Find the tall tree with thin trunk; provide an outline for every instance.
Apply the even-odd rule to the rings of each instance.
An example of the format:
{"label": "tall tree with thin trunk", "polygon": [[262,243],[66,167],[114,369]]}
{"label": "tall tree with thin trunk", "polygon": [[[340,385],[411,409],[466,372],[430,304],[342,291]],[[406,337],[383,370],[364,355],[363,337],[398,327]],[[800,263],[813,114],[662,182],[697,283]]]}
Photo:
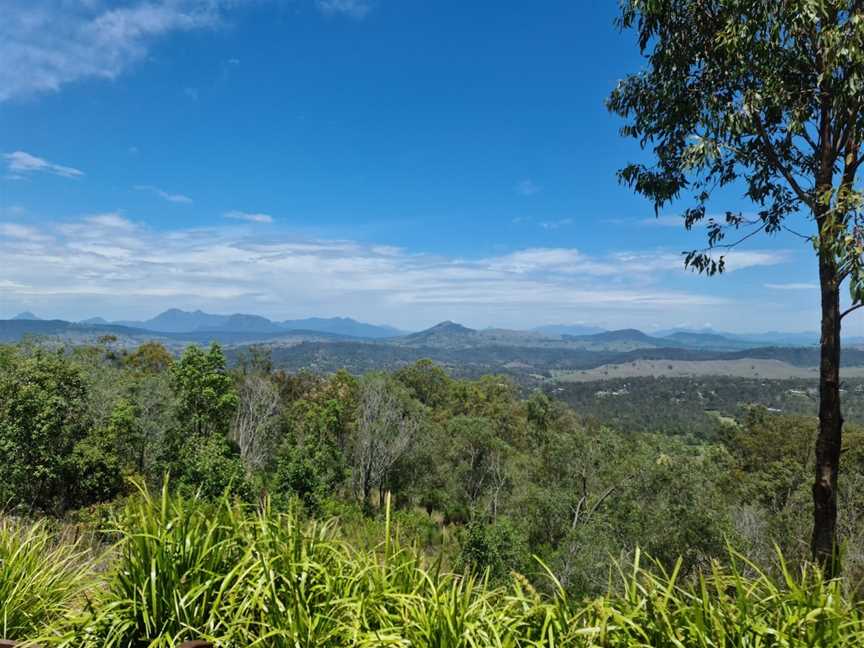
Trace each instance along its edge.
{"label": "tall tree with thin trunk", "polygon": [[[651,163],[631,163],[618,172],[621,181],[653,201],[657,212],[679,198],[687,198],[681,221],[688,230],[701,222],[707,226],[707,248],[686,252],[685,265],[709,276],[724,271],[724,252],[759,234],[790,234],[806,240],[816,252],[821,299],[821,342],[819,428],[816,445],[812,553],[829,576],[838,573],[837,494],[843,423],[840,400],[840,330],[842,318],[863,304],[862,251],[864,244],[861,191],[858,182],[864,119],[864,0],[623,0],[618,26],[635,31],[646,69],[622,79],[608,100],[609,109],[626,120],[621,134],[634,139],[651,155]],[[740,187],[754,205],[755,217],[727,210],[722,217],[710,216],[707,209],[724,211],[711,197],[723,186]],[[850,298],[841,300],[842,289],[848,288]]]}

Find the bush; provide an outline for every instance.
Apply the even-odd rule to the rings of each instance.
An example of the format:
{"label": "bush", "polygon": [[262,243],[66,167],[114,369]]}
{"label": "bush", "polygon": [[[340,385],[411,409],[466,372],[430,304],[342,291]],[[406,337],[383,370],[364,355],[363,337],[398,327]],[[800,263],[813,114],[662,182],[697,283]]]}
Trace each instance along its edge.
{"label": "bush", "polygon": [[[114,561],[103,583],[92,587],[86,612],[57,621],[57,614],[68,613],[68,594],[49,613],[16,626],[19,634],[47,622],[40,643],[79,648],[168,648],[187,638],[206,638],[221,648],[322,648],[404,646],[478,648],[497,645],[524,648],[580,647],[731,648],[758,646],[840,648],[864,643],[864,607],[844,596],[842,581],[824,582],[819,572],[807,567],[795,575],[781,565],[781,578],[777,582],[734,554],[726,570],[715,564],[692,580],[682,581],[680,561],[668,573],[659,562],[643,567],[639,554],[608,593],[586,602],[573,599],[552,579],[552,596],[541,595],[522,576],[501,577],[496,585],[483,576],[448,572],[390,537],[389,515],[381,544],[372,550],[356,549],[338,539],[334,523],[303,523],[294,511],[275,513],[267,505],[256,511],[225,498],[213,503],[170,496],[166,487],[159,499],[143,491],[117,520]],[[504,521],[496,525],[472,525],[463,553],[501,571],[521,559],[517,531]],[[62,562],[42,560],[49,555],[40,550],[17,572],[37,583],[58,581],[35,573],[54,574]]]}
{"label": "bush", "polygon": [[178,482],[179,490],[189,496],[198,496],[210,500],[217,500],[225,494],[248,501],[253,498],[253,489],[237,449],[224,437],[212,436],[198,438],[184,446],[180,456]]}
{"label": "bush", "polygon": [[25,525],[6,518],[0,518],[0,637],[16,640],[32,638],[46,626],[70,613],[78,598],[89,584],[92,567],[79,542],[60,541],[51,534],[44,524]]}
{"label": "bush", "polygon": [[501,582],[509,578],[511,572],[523,572],[529,564],[529,555],[524,535],[508,520],[503,519],[494,524],[487,524],[477,521],[470,523],[465,530],[460,554],[457,563],[459,568],[482,573],[488,571],[490,579],[494,582]]}

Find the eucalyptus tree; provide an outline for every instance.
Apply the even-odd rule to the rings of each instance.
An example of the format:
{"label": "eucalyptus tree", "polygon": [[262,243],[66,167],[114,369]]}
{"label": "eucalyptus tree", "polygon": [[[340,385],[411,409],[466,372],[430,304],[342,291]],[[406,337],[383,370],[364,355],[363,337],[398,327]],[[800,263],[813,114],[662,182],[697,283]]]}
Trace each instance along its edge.
{"label": "eucalyptus tree", "polygon": [[407,390],[394,380],[382,374],[370,374],[365,376],[360,385],[357,428],[354,440],[351,460],[355,491],[361,496],[364,509],[370,510],[373,488],[377,488],[382,501],[387,480],[395,466],[413,449],[420,432],[421,420],[417,412],[411,410]]}
{"label": "eucalyptus tree", "polygon": [[[689,201],[681,217],[688,230],[702,221],[707,227],[707,247],[686,253],[685,265],[709,276],[724,271],[723,252],[761,233],[772,235],[786,230],[807,240],[815,251],[821,299],[821,343],[819,427],[813,488],[814,522],[810,549],[829,575],[837,571],[837,488],[842,439],[839,366],[841,320],[861,305],[864,297],[862,199],[858,176],[864,132],[864,3],[859,0],[622,0],[619,27],[634,30],[647,67],[623,79],[608,98],[609,109],[625,119],[622,135],[636,139],[650,154],[650,163],[630,163],[619,171],[620,181],[652,200],[657,211],[683,196]],[[723,217],[711,217],[706,208],[716,209],[712,198],[723,186],[740,187],[757,210],[754,218],[728,210]],[[789,225],[804,216],[809,230],[802,231]],[[842,288],[848,288],[850,299],[841,301]]]}

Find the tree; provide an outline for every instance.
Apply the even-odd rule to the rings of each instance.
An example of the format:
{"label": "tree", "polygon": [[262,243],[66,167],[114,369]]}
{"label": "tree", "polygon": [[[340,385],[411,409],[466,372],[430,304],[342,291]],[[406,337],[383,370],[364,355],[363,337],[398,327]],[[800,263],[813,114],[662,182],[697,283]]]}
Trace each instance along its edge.
{"label": "tree", "polygon": [[513,571],[522,572],[530,563],[530,556],[524,534],[507,518],[493,524],[488,524],[476,519],[465,528],[461,544],[461,549],[456,562],[457,570],[473,571],[481,574],[488,571],[488,577],[493,582],[499,583],[505,581]]}
{"label": "tree", "polygon": [[227,434],[233,415],[238,404],[238,399],[231,376],[227,373],[225,357],[219,345],[214,343],[206,353],[199,346],[188,346],[180,361],[172,367],[173,387],[178,399],[178,419],[185,427],[182,432],[198,437],[207,436],[214,434]]}
{"label": "tree", "polygon": [[95,444],[87,439],[93,423],[89,413],[89,393],[80,370],[61,354],[37,350],[33,356],[13,360],[12,365],[0,374],[0,463],[3,467],[4,477],[0,490],[1,503],[26,507],[31,511],[62,513],[71,506],[91,503],[88,493],[82,492],[83,484],[79,470],[84,464],[90,468],[104,465]]}
{"label": "tree", "polygon": [[[760,233],[775,234],[788,230],[813,244],[818,261],[821,302],[821,339],[819,429],[816,445],[815,477],[812,492],[814,512],[811,552],[829,576],[837,572],[837,488],[842,439],[839,372],[841,319],[860,306],[864,297],[862,194],[857,184],[864,130],[864,4],[857,0],[777,0],[769,3],[746,0],[624,0],[619,22],[622,29],[635,29],[648,68],[621,81],[608,99],[609,109],[627,121],[621,132],[652,152],[652,164],[632,163],[620,170],[619,180],[653,201],[656,212],[686,192],[692,202],[683,212],[683,225],[689,229],[701,221],[707,224],[708,247],[687,253],[684,265],[710,276],[724,270],[723,252]],[[717,188],[740,183],[758,211],[754,219],[728,210],[723,218],[709,217],[706,210]],[[789,219],[803,215],[811,222],[804,234],[789,227]],[[841,312],[840,290],[844,282],[849,288],[852,306]]]}
{"label": "tree", "polygon": [[506,459],[511,450],[507,443],[498,438],[490,420],[480,417],[456,416],[448,422],[446,429],[449,445],[448,460],[447,464],[471,518],[482,512],[477,510],[485,497],[489,497],[489,514],[494,521],[497,517],[502,491],[507,486],[508,478],[506,466]]}
{"label": "tree", "polygon": [[377,488],[380,495],[391,470],[413,446],[419,431],[420,418],[406,408],[407,395],[400,392],[400,384],[382,375],[373,374],[365,378],[361,385],[357,431],[352,454],[352,467],[355,490],[360,496],[367,511],[371,506],[370,500],[373,488]]}
{"label": "tree", "polygon": [[407,386],[414,397],[426,406],[435,408],[444,406],[450,397],[450,392],[453,380],[446,374],[445,370],[428,359],[420,359],[412,365],[406,366],[395,372],[395,378]]}
{"label": "tree", "polygon": [[157,342],[147,342],[142,344],[133,352],[128,355],[125,360],[126,365],[130,367],[146,373],[158,373],[168,370],[173,364],[173,358],[168,350],[161,344]]}
{"label": "tree", "polygon": [[227,493],[250,502],[254,493],[238,451],[225,437],[213,435],[197,439],[184,445],[180,451],[178,476],[176,482],[182,491],[191,494],[195,493],[206,499],[214,500]]}
{"label": "tree", "polygon": [[242,374],[239,387],[239,402],[231,428],[231,437],[238,444],[244,464],[251,469],[261,468],[264,464],[270,445],[270,441],[274,430],[280,403],[279,390],[268,374],[257,372]]}

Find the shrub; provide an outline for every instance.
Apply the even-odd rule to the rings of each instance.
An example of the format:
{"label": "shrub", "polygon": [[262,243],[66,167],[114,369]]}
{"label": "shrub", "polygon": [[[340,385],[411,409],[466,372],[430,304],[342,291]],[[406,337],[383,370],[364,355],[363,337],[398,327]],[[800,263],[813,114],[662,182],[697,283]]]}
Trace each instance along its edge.
{"label": "shrub", "polygon": [[88,584],[92,565],[86,558],[81,543],[65,539],[61,542],[41,523],[26,525],[7,518],[0,518],[0,637],[16,640],[32,638],[46,626],[68,614]]}

